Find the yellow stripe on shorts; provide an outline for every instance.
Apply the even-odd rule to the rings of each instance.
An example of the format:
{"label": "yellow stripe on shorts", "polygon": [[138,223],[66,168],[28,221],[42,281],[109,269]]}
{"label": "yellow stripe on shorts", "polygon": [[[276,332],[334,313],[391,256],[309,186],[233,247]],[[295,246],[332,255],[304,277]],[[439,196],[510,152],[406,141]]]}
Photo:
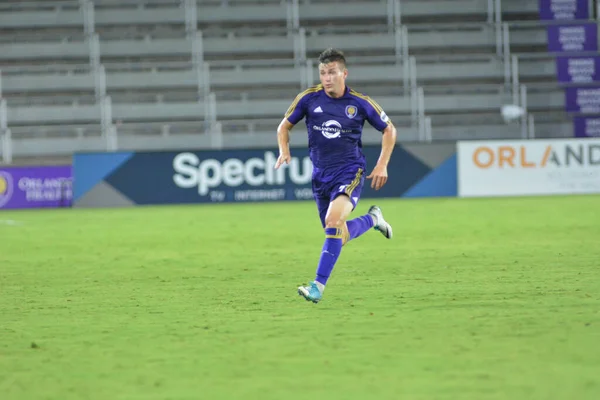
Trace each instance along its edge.
{"label": "yellow stripe on shorts", "polygon": [[360,182],[363,172],[362,168],[359,168],[353,181],[346,187],[345,192],[350,197],[353,191],[356,187],[357,187]]}

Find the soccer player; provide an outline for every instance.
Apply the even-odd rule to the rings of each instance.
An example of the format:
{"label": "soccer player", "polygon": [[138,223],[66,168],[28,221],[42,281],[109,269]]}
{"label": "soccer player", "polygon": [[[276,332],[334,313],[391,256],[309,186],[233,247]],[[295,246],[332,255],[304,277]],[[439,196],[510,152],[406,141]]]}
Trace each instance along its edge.
{"label": "soccer player", "polygon": [[396,140],[396,129],[380,106],[369,97],[353,90],[345,85],[348,72],[344,55],[341,51],[329,48],[319,55],[319,71],[321,84],[299,93],[288,109],[277,130],[279,154],[275,169],[290,162],[289,135],[291,129],[305,117],[308,133],[310,157],[313,165],[312,188],[322,225],[325,231],[325,240],[316,271],[316,278],[309,285],[298,287],[298,294],[317,304],[322,298],[325,287],[344,244],[360,236],[372,228],[380,232],[388,239],[392,239],[392,228],[384,219],[381,209],[377,206],[371,206],[367,214],[351,220],[346,221],[358,203],[365,178],[366,161],[362,151],[362,129],[366,120],[382,134],[382,149],[377,164],[366,179],[371,179],[371,187],[378,191],[388,179],[387,168]]}

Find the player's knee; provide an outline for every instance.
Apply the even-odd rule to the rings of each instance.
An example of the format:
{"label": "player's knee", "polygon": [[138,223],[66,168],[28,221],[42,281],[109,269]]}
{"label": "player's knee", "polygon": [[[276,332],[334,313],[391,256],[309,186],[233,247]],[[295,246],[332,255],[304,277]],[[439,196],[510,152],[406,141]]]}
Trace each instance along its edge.
{"label": "player's knee", "polygon": [[342,219],[338,217],[328,217],[325,222],[326,226],[326,228],[335,228],[342,229],[344,226],[345,221]]}

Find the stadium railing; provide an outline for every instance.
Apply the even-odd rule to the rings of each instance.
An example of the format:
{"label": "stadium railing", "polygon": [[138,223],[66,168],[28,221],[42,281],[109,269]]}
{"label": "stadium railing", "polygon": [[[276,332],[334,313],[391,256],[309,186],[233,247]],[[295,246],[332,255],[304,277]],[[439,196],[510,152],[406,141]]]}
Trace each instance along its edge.
{"label": "stadium railing", "polygon": [[[371,31],[360,28],[372,39],[374,35],[385,35],[387,41],[387,46],[381,46],[379,54],[388,54],[389,58],[402,61],[400,67],[395,69],[402,71],[402,86],[405,90],[407,87],[414,88],[426,81],[427,76],[431,73],[432,79],[435,80],[433,62],[434,58],[445,56],[442,54],[441,56],[429,56],[428,53],[442,53],[439,51],[447,46],[450,50],[458,39],[463,43],[470,43],[468,48],[464,48],[465,52],[475,50],[476,54],[482,52],[492,55],[495,48],[496,52],[496,56],[500,55],[499,59],[490,58],[490,64],[491,68],[487,68],[486,74],[493,69],[493,76],[486,77],[494,80],[498,78],[498,71],[499,65],[504,69],[504,74],[505,86],[508,81],[508,89],[513,91],[510,94],[513,100],[515,99],[515,88],[519,88],[519,99],[521,99],[522,88],[520,84],[515,85],[511,74],[514,69],[511,62],[511,68],[506,69],[506,53],[503,41],[504,37],[504,32],[502,29],[498,30],[498,24],[483,24],[479,23],[473,24],[461,25],[468,32],[474,33],[470,38],[474,38],[473,42],[462,32],[463,36],[457,36],[462,33],[457,31],[457,24],[419,24],[406,27],[401,26],[396,29],[396,25],[400,20],[399,16],[408,20],[417,16],[414,12],[411,16],[410,7],[420,4],[424,7],[439,2],[421,1],[419,2],[403,2],[403,7],[399,9],[394,8],[393,18],[391,20],[394,25],[394,31],[390,34],[390,25],[384,25],[376,29]],[[293,59],[303,61],[305,58],[314,57],[315,53],[321,50],[322,44],[321,40],[324,38],[329,38],[330,43],[343,37],[350,38],[348,34],[348,27],[340,26],[328,27],[316,26],[306,27],[303,31],[299,28],[297,33],[291,37],[293,51],[290,51],[290,46],[286,47],[288,53],[284,53],[288,60]],[[190,29],[193,34],[193,28],[188,27],[187,34],[189,35],[186,37],[177,30],[172,34],[182,36],[176,41],[188,41],[180,53],[172,54],[166,54],[167,58],[186,56],[191,58],[191,61],[197,65],[205,66],[206,54],[211,64],[216,62],[209,58],[219,56],[206,51],[208,47],[210,51],[210,43],[213,39],[226,40],[232,41],[232,31],[227,32],[225,37],[220,37],[223,33],[216,31],[210,34],[215,36],[204,37],[201,35],[190,34]],[[115,40],[113,44],[111,40],[102,43],[102,57],[100,57],[99,51],[100,47],[98,44],[94,47],[90,48],[90,43],[93,43],[96,32],[89,27],[95,27],[99,13],[95,11],[95,18],[93,23],[87,22],[87,27],[85,31],[89,36],[87,37],[88,43],[84,43],[80,56],[74,56],[73,60],[89,58],[91,64],[100,70],[100,59],[104,66],[104,60],[116,59],[119,55],[118,51],[111,53],[110,51],[106,54],[106,43],[115,45],[115,49],[122,48],[123,42],[119,43]],[[411,117],[414,117],[415,109],[414,104],[419,104],[428,106],[433,105],[433,112],[438,112],[441,117],[436,116],[436,120],[433,121],[435,127],[437,118],[441,121],[445,119],[442,117],[444,112],[452,113],[453,111],[443,107],[442,104],[448,104],[448,102],[437,102],[438,99],[433,98],[431,101],[415,95],[421,93],[434,93],[437,89],[431,85],[426,85],[423,91],[412,90],[411,93],[414,95],[410,98],[411,110]],[[480,95],[480,97],[475,97],[471,96],[472,99],[478,99],[480,104],[487,103],[490,108],[480,110],[482,114],[489,113],[493,110],[492,105],[497,108],[497,99],[502,99],[506,98],[506,87],[499,87],[496,90],[498,94],[488,93],[478,85],[479,91],[485,93]],[[445,2],[446,7],[451,7],[450,2],[454,6],[459,3],[464,4],[468,3],[475,4],[480,7],[479,14],[481,14],[481,4],[487,4],[487,18],[488,22],[497,18],[502,15],[497,10],[502,10],[501,4],[498,0],[485,2],[479,1],[449,1]],[[106,137],[113,128],[110,122],[114,116],[112,112],[111,101],[99,101],[100,107],[97,105],[91,105],[92,113],[98,113],[102,116],[104,116],[104,120],[108,120],[108,124],[105,122],[107,128]],[[414,70],[419,70],[418,79],[414,79],[416,74],[410,75],[407,80],[407,71],[410,71],[410,65],[402,67],[406,60],[411,58],[408,54],[408,47],[406,43],[408,39],[406,32],[409,32],[411,49],[411,54],[417,54],[417,63],[413,57],[412,61],[415,67]],[[247,36],[254,33],[255,37],[250,39],[258,39],[255,43],[261,43],[262,48],[270,43],[265,43],[265,37],[261,35],[266,31],[274,31],[270,28],[262,31],[249,29],[240,29],[239,32]],[[125,7],[126,3],[134,3],[138,4],[141,2],[118,2],[102,1],[95,4],[97,9],[109,10],[111,5],[121,8]],[[300,72],[299,83],[301,88],[308,85],[311,80],[309,74],[312,68],[305,68],[304,72]],[[427,122],[422,122],[419,133],[415,138],[424,140],[431,139],[431,133],[422,134],[431,123],[431,119]],[[289,20],[286,20],[286,28],[279,30],[279,35],[278,40],[284,39],[288,45],[290,44]],[[153,40],[151,37],[142,35],[142,39],[138,41],[132,41],[143,46],[153,42],[163,40],[167,42],[174,39],[159,39]],[[466,63],[461,66],[455,66],[453,74],[458,71],[481,71],[483,63],[475,66],[474,68],[465,68]],[[99,92],[101,97],[105,95],[102,90],[98,90],[99,82],[102,79],[96,78],[102,74],[97,72],[94,77],[95,83],[94,89],[97,97]],[[141,10],[145,10],[149,13],[157,14],[156,10],[150,12],[151,8],[145,5],[152,3],[144,1],[144,7],[138,7],[130,11],[137,13]],[[360,35],[359,42],[365,40],[363,48],[373,48],[373,42],[364,39],[365,35]],[[185,103],[188,107],[195,107],[196,112],[200,107],[205,113],[211,108],[203,106],[199,107],[198,103],[189,104]],[[531,39],[533,37],[528,34],[522,36],[524,44],[528,46],[532,45]],[[148,51],[148,47],[137,56],[139,57],[150,56],[156,56],[157,54]],[[130,52],[121,50],[122,58],[125,59],[131,55]],[[169,117],[164,116],[165,121],[157,123],[168,127]],[[390,4],[396,8],[395,2],[378,2],[384,3],[389,11]],[[427,64],[424,60],[430,57],[433,65],[424,66]],[[202,94],[205,98],[212,91],[204,89]],[[222,117],[226,119],[232,117],[236,118],[239,116],[226,114]],[[446,41],[450,34],[458,34],[452,40]],[[231,1],[230,5],[235,3],[240,4],[242,3],[247,4],[251,3],[250,1],[236,2]],[[199,89],[205,88],[210,88],[211,85],[206,84],[204,85],[199,85]],[[149,108],[142,112],[138,108],[139,115],[143,114],[147,115]],[[511,35],[511,40],[517,38],[516,42],[519,42],[518,38],[519,34]],[[301,7],[296,14],[299,18],[305,16],[300,12]],[[258,115],[254,115],[259,118],[266,117],[272,114]],[[364,83],[368,85],[371,81],[367,76]],[[222,8],[222,4],[217,4],[220,2],[213,2],[211,3]],[[539,41],[532,44],[540,47],[542,43]],[[237,105],[248,100],[242,99],[238,100]],[[317,46],[311,46],[311,40],[315,41]],[[483,37],[485,37],[485,42],[477,42]],[[110,62],[105,65],[105,69],[110,68],[106,65],[114,65]],[[180,118],[183,116],[175,114],[173,118]],[[378,57],[368,56],[364,59],[372,58],[375,59]],[[306,18],[302,21],[310,22],[310,18]],[[211,75],[219,76],[215,70]],[[111,79],[109,73],[109,82],[108,87],[110,88]],[[506,4],[508,0],[503,0],[502,6]],[[447,88],[451,91],[456,91],[456,88]],[[230,54],[222,54],[222,58],[226,57]],[[294,26],[293,13],[291,25]],[[500,32],[500,41],[498,41],[498,32]],[[84,124],[90,121],[80,120]],[[250,56],[253,52],[249,52],[245,55]],[[101,108],[103,105],[106,109],[103,112]],[[436,111],[435,107],[439,105],[441,106]],[[211,120],[210,115],[209,118],[204,118],[204,120]],[[373,4],[377,2],[365,2],[362,2]],[[443,62],[439,68],[444,68]],[[209,71],[205,67],[202,71]],[[530,105],[536,101],[529,101]],[[148,120],[147,124],[154,124]],[[509,58],[512,63],[512,54]],[[487,102],[484,98],[484,95],[487,96]],[[251,102],[254,103],[254,99],[250,98]],[[382,36],[374,38],[379,40]],[[448,78],[453,78],[449,73]],[[89,8],[90,2],[86,2]],[[443,79],[443,75],[440,75],[440,79]],[[446,88],[440,87],[440,91]],[[409,85],[405,84],[408,79]],[[311,8],[315,5],[313,1]],[[192,5],[186,4],[189,8]],[[504,63],[499,64],[498,60]],[[423,35],[420,39],[418,35]],[[228,76],[224,72],[223,76]],[[483,75],[481,79],[486,79]],[[290,15],[289,11],[286,18]],[[387,12],[386,16],[391,15]],[[161,84],[157,83],[158,88]],[[455,99],[461,99],[459,96]],[[398,114],[399,117],[404,114]],[[454,7],[455,10],[460,8]],[[90,14],[88,11],[88,19]],[[191,25],[190,21],[187,25]],[[201,40],[197,40],[198,36]],[[209,46],[205,46],[208,42]],[[198,52],[201,48],[202,52]],[[165,10],[160,10],[161,13]],[[538,39],[542,36],[537,36]],[[173,103],[176,104],[183,104],[181,103]],[[198,115],[195,116],[198,120]],[[431,36],[434,34],[438,36]],[[2,52],[0,55],[6,53]],[[239,52],[236,57],[240,55]],[[160,105],[162,103],[156,102]],[[111,117],[109,120],[107,116]],[[343,42],[342,45],[347,42]],[[360,46],[358,49],[361,50]]]}

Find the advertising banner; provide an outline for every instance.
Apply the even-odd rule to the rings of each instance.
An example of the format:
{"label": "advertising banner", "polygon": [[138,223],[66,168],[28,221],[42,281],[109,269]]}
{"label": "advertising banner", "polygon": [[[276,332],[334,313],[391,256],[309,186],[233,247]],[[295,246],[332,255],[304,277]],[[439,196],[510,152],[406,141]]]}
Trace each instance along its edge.
{"label": "advertising banner", "polygon": [[72,171],[71,166],[32,166],[30,167],[14,167],[0,168],[0,209],[45,208],[70,207],[72,200]]}
{"label": "advertising banner", "polygon": [[574,133],[575,137],[582,138],[600,138],[600,116],[578,116],[573,118],[573,123]]}
{"label": "advertising banner", "polygon": [[600,87],[566,87],[564,91],[565,99],[565,111],[571,113],[595,114],[600,113]]}
{"label": "advertising banner", "polygon": [[547,28],[547,43],[549,52],[571,52],[598,51],[598,27],[596,23],[578,23],[580,24],[557,25],[549,25]]}
{"label": "advertising banner", "polygon": [[458,141],[458,196],[463,197],[574,194],[600,193],[600,139],[568,139],[564,140],[496,141]]}
{"label": "advertising banner", "polygon": [[[292,161],[275,171],[274,167],[278,156],[278,149],[205,151],[95,153],[78,153],[74,155],[74,206],[87,207],[130,206],[134,205],[272,201],[313,200],[312,175],[313,167],[306,148],[292,149]],[[441,146],[443,151],[429,151],[425,158],[416,152],[420,150],[410,150],[398,145],[388,166],[390,181],[379,192],[370,188],[371,180],[365,180],[361,197],[441,196],[456,195],[456,178],[455,145]],[[367,160],[367,170],[363,173],[365,177],[369,174],[377,161],[381,150],[379,146],[362,148]]]}
{"label": "advertising banner", "polygon": [[588,19],[590,18],[590,13],[589,0],[539,0],[539,18],[542,20],[565,20]]}
{"label": "advertising banner", "polygon": [[572,83],[585,84],[599,82],[600,84],[600,55],[594,56],[578,56],[570,57],[560,56],[556,58],[556,64],[557,78],[560,83]]}

